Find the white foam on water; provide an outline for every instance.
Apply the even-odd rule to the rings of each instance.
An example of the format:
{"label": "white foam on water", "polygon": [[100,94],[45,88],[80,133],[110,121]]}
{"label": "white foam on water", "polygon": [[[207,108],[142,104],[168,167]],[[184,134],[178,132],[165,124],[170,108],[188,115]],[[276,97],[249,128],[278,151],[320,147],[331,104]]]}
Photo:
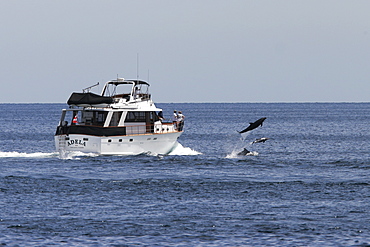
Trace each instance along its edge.
{"label": "white foam on water", "polygon": [[48,158],[55,157],[59,154],[57,152],[51,153],[44,153],[40,152],[32,153],[14,152],[0,152],[0,158],[15,158],[19,157],[30,158]]}
{"label": "white foam on water", "polygon": [[171,155],[200,155],[203,154],[199,152],[192,149],[191,148],[182,146],[180,143],[177,143],[173,150],[168,154]]}
{"label": "white foam on water", "polygon": [[68,160],[69,159],[80,159],[80,157],[95,157],[99,155],[100,154],[92,153],[86,153],[78,151],[62,151],[57,154],[59,154],[59,158],[62,159]]}

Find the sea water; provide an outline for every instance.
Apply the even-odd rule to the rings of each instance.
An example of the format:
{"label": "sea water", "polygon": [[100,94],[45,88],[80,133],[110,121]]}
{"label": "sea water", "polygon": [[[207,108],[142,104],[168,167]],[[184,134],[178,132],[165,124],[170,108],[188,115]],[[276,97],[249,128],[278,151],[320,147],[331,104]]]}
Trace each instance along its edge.
{"label": "sea water", "polygon": [[[179,139],[179,144],[170,155],[100,156],[94,154],[72,153],[62,157],[55,151],[53,138],[64,104],[0,104],[0,245],[9,246],[264,246],[370,246],[370,103],[199,103],[177,104],[156,104],[163,109],[165,118],[169,121],[173,110],[182,110],[185,116],[185,132]],[[263,125],[242,137],[238,132],[261,117],[267,117]],[[256,138],[271,138],[264,143],[251,144]],[[236,155],[245,148],[254,155],[242,156]]]}

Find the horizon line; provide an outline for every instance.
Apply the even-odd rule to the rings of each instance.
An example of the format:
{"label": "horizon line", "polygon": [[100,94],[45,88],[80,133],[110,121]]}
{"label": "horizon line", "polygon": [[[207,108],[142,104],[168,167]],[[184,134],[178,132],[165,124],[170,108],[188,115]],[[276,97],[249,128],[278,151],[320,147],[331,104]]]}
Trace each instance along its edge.
{"label": "horizon line", "polygon": [[[228,102],[224,102],[206,101],[202,102],[198,101],[200,102],[157,102],[154,104],[188,104],[186,103],[192,104],[190,103],[199,104],[221,104],[228,104],[253,103],[251,104],[256,103],[256,104],[261,103],[267,104],[286,103],[286,104],[293,103],[293,104],[300,103],[370,103],[370,101],[259,101],[242,101]],[[66,104],[68,103],[60,102],[0,102],[0,104]]]}

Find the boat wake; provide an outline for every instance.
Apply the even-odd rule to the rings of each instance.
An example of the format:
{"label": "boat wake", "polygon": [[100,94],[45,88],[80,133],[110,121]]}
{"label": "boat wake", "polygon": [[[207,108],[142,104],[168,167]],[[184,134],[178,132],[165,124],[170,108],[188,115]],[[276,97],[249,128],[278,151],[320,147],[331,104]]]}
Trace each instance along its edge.
{"label": "boat wake", "polygon": [[77,160],[81,158],[82,157],[95,157],[100,155],[96,153],[86,153],[78,151],[62,151],[56,154],[60,157],[60,159],[66,160],[77,159]]}
{"label": "boat wake", "polygon": [[88,156],[92,157],[97,156],[97,154],[78,152],[66,152],[58,153],[60,152],[46,153],[38,152],[34,153],[30,153],[18,152],[12,151],[14,152],[0,152],[0,158],[52,158],[69,159],[79,159],[79,157],[84,156]]}
{"label": "boat wake", "polygon": [[12,152],[0,152],[0,158],[18,158],[16,157],[25,158],[48,158],[57,157],[58,155],[58,153],[57,152],[51,153],[44,153],[40,152],[32,153]]}
{"label": "boat wake", "polygon": [[[95,153],[87,153],[76,151],[61,151],[60,153],[56,153],[56,155],[58,155],[60,159],[79,159],[82,157],[95,157],[100,156],[99,154]],[[174,148],[173,149],[168,155],[177,155],[181,156],[192,155],[198,155],[203,154],[190,148],[182,146],[180,143],[176,143]],[[145,152],[145,153],[140,154],[139,155],[158,156],[159,154],[149,152]],[[128,156],[132,155],[135,156],[139,154],[133,154],[117,155],[112,155],[115,156]]]}
{"label": "boat wake", "polygon": [[[49,153],[35,152],[36,153],[14,152],[16,151],[10,152],[1,152],[0,150],[0,158],[58,158],[67,160],[70,159],[79,159],[82,157],[95,157],[100,155],[96,153],[87,153],[76,151],[65,151]],[[177,143],[174,148],[168,155],[198,155],[203,154],[190,148],[182,146],[180,143]],[[157,154],[153,154],[147,153],[148,155],[157,156]]]}

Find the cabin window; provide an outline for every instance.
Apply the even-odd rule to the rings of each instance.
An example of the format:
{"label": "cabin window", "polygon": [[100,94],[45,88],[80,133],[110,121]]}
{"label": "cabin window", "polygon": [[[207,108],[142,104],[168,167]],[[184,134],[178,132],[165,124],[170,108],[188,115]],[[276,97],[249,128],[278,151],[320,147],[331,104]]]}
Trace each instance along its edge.
{"label": "cabin window", "polygon": [[82,120],[81,117],[81,113],[78,111],[63,111],[60,124],[62,125],[60,126],[77,125],[81,124]]}
{"label": "cabin window", "polygon": [[156,112],[138,112],[130,111],[132,112],[128,112],[126,118],[125,122],[145,122],[149,124],[151,122],[158,121],[159,119],[158,114],[157,116]]}
{"label": "cabin window", "polygon": [[92,125],[94,117],[94,112],[88,111],[83,111],[82,113],[82,117],[85,124],[86,125]]}
{"label": "cabin window", "polygon": [[160,119],[157,113],[155,112],[152,113],[153,115],[154,122],[161,120]]}
{"label": "cabin window", "polygon": [[99,126],[100,124],[103,125],[105,121],[107,114],[107,112],[96,112],[98,114],[96,114],[97,116],[96,119]]}
{"label": "cabin window", "polygon": [[107,116],[108,112],[102,111],[82,111],[82,118],[79,123],[79,124],[84,125],[103,126]]}
{"label": "cabin window", "polygon": [[79,123],[81,120],[80,116],[78,111],[73,111],[72,116],[71,123],[72,125],[76,125],[79,124]]}
{"label": "cabin window", "polygon": [[126,118],[126,122],[146,122],[145,113],[146,112],[136,112],[130,111],[132,112],[128,112]]}
{"label": "cabin window", "polygon": [[122,115],[122,112],[114,112],[111,119],[109,126],[118,126],[119,123]]}

